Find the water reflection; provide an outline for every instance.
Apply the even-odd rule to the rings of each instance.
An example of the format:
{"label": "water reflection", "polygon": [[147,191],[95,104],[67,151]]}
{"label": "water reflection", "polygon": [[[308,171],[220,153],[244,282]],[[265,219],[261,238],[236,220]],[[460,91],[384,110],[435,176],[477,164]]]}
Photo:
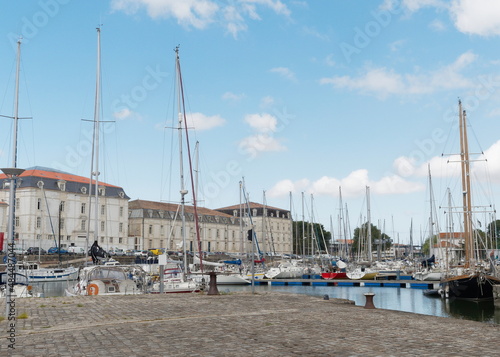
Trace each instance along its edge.
{"label": "water reflection", "polygon": [[481,302],[460,300],[454,300],[452,301],[446,302],[444,307],[447,313],[454,317],[484,322],[489,322],[493,323],[500,324],[500,316],[499,312],[495,310],[495,306],[493,301],[485,301]]}
{"label": "water reflection", "polygon": [[[423,290],[417,289],[386,287],[353,287],[331,286],[276,286],[258,285],[254,287],[256,292],[273,291],[277,291],[304,294],[321,297],[328,294],[330,298],[337,298],[348,299],[354,301],[356,305],[364,306],[366,301],[364,294],[368,292],[376,294],[373,299],[375,307],[380,308],[435,316],[459,318],[489,323],[500,324],[500,309],[495,309],[493,301],[477,303],[457,300],[451,302],[443,300],[439,297],[430,297],[423,294]],[[251,291],[251,286],[232,286],[230,287],[223,287],[220,291]]]}

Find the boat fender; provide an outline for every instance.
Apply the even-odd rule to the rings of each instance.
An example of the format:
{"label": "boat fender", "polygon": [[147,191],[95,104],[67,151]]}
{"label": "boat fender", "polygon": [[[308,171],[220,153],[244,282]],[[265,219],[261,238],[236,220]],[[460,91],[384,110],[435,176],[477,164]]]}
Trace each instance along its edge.
{"label": "boat fender", "polygon": [[98,295],[99,293],[99,288],[97,284],[92,283],[87,286],[87,291],[88,295]]}

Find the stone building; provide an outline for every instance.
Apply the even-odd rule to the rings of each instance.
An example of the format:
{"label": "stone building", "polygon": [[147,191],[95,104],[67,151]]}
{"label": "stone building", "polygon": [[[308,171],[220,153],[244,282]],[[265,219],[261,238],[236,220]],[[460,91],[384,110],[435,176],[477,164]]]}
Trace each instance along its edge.
{"label": "stone building", "polygon": [[[255,203],[250,203],[250,213],[252,217],[253,227],[248,216],[248,209],[242,206],[240,216],[240,205],[231,206],[213,210],[202,207],[197,207],[200,234],[201,250],[211,252],[247,253],[251,251],[251,243],[248,239],[248,229],[254,227],[261,252],[290,253],[292,245],[291,232],[291,221],[289,211],[272,207],[268,207]],[[177,204],[139,200],[129,201],[129,234],[134,241],[134,249],[143,249],[164,248],[168,251],[181,251],[183,238],[182,234],[181,205]],[[194,216],[194,206],[185,205],[186,247],[187,251],[197,251],[198,249]]]}
{"label": "stone building", "polygon": [[[121,187],[99,182],[98,191],[99,195],[98,204],[98,223],[95,225],[95,184],[90,189],[89,184],[90,179],[48,168],[38,167],[33,167],[24,171],[17,180],[15,207],[15,237],[16,247],[25,249],[29,247],[40,247],[46,250],[59,244],[64,248],[71,246],[86,247],[87,235],[89,230],[90,245],[96,238],[100,245],[106,249],[113,247],[125,247],[129,246],[127,228],[128,222],[127,211],[129,198]],[[1,173],[0,178],[0,201],[2,206],[9,202],[9,189],[10,179]],[[9,236],[8,231],[7,217],[9,208],[0,209],[0,232],[5,232],[5,237]]]}
{"label": "stone building", "polygon": [[[220,208],[216,210],[232,216],[236,218],[241,216],[248,222],[247,226],[253,225],[259,243],[260,251],[268,253],[291,254],[293,246],[292,233],[292,221],[290,211],[274,207],[262,205],[262,204],[251,202],[247,205],[236,205]],[[251,216],[251,223],[248,217]]]}
{"label": "stone building", "polygon": [[[129,201],[129,234],[134,242],[134,249],[139,250],[143,249],[164,248],[168,251],[183,251],[183,244],[181,205],[177,204],[140,200]],[[241,252],[243,237],[239,219],[225,213],[201,207],[197,207],[201,246],[202,251],[215,252]],[[190,251],[198,251],[194,214],[194,206],[185,205],[186,249]]]}

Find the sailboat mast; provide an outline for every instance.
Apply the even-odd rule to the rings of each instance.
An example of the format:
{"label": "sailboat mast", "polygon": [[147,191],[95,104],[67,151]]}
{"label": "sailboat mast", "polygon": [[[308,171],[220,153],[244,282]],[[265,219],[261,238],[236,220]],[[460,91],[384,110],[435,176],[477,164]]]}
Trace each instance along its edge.
{"label": "sailboat mast", "polygon": [[370,197],[370,190],[369,186],[366,186],[367,206],[367,241],[368,261],[372,263],[372,241],[371,222],[371,218]]}
{"label": "sailboat mast", "polygon": [[95,143],[94,160],[94,164],[92,172],[95,181],[94,184],[94,196],[95,200],[94,217],[94,240],[98,242],[99,222],[99,217],[98,213],[99,203],[99,180],[99,153],[100,115],[101,101],[100,103],[101,95],[101,54],[100,31],[99,26],[97,29],[97,54],[96,77],[95,103],[94,112],[94,139]]}
{"label": "sailboat mast", "polygon": [[19,80],[20,66],[21,46],[21,42],[20,38],[17,42],[17,48],[16,71],[16,78],[15,91],[14,114],[14,122],[13,141],[12,164],[12,168],[17,168],[17,145],[18,127],[18,123],[19,115],[18,117],[19,103]]}
{"label": "sailboat mast", "polygon": [[[184,273],[187,274],[187,260],[186,237],[185,203],[185,196],[188,192],[185,188],[184,181],[183,158],[183,151],[182,136],[183,122],[182,103],[181,99],[182,91],[180,69],[179,48],[178,45],[175,49],[176,57],[176,63],[177,87],[178,93],[177,97],[178,115],[178,130],[179,152],[180,181],[181,207],[182,235],[183,253],[183,257]],[[200,262],[202,261],[202,257],[200,257]]]}
{"label": "sailboat mast", "polygon": [[430,164],[428,164],[429,187],[430,207],[430,212],[429,231],[430,235],[429,242],[429,249],[431,256],[434,254],[434,237],[433,224],[434,226],[433,217],[433,195],[432,182],[431,175]]}
{"label": "sailboat mast", "polygon": [[462,108],[461,101],[459,101],[460,139],[461,157],[461,172],[463,199],[464,230],[465,264],[466,269],[472,265],[474,248],[473,243],[472,216],[471,192],[470,175],[470,164],[468,146],[466,112]]}

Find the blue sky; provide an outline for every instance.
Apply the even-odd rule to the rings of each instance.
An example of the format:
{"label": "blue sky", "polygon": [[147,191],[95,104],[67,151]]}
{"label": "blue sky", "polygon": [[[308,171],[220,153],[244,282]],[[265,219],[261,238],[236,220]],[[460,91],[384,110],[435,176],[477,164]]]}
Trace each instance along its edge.
{"label": "blue sky", "polygon": [[[1,3],[0,20],[0,114],[12,116],[17,38],[23,36],[19,116],[34,118],[20,123],[19,167],[48,166],[84,176],[89,176],[91,123],[80,120],[93,118],[96,64],[96,27],[101,23],[102,75],[102,107],[103,123],[101,177],[106,182],[122,186],[131,199],[174,201],[180,200],[177,136],[169,127],[175,121],[174,86],[174,48],[179,44],[191,139],[200,141],[199,198],[210,209],[239,203],[239,182],[244,176],[250,200],[292,210],[295,218],[302,219],[302,192],[306,220],[315,220],[338,233],[339,186],[342,190],[343,208],[347,205],[351,231],[366,219],[366,186],[370,186],[371,220],[395,240],[408,243],[413,220],[413,239],[417,241],[428,232],[429,195],[427,166],[431,166],[436,207],[448,205],[447,187],[451,188],[457,206],[460,201],[456,164],[447,164],[448,154],[458,153],[458,97],[468,114],[471,152],[484,152],[489,164],[473,162],[474,182],[480,184],[473,194],[476,204],[492,204],[499,195],[500,173],[500,149],[498,122],[500,113],[498,40],[500,33],[500,3],[494,0],[310,1],[246,0],[122,0],[100,1],[43,0]],[[0,167],[11,166],[12,120],[0,119]],[[448,225],[441,211],[438,224],[443,232]]]}

